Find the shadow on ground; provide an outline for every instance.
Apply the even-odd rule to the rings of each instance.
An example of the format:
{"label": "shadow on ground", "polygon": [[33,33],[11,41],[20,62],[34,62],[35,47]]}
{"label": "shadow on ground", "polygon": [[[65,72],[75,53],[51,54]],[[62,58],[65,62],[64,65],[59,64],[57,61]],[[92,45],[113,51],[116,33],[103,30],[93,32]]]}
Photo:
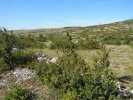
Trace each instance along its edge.
{"label": "shadow on ground", "polygon": [[127,83],[128,85],[128,83],[133,81],[133,76],[127,75],[129,76],[124,76],[117,78],[120,82],[125,83]]}

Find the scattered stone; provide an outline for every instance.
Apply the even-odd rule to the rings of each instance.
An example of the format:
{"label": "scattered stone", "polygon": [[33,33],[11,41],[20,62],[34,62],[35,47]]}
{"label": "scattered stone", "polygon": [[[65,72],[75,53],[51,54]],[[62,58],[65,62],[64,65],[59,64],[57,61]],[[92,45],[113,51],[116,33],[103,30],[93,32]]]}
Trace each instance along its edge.
{"label": "scattered stone", "polygon": [[49,58],[45,55],[41,53],[36,53],[36,57],[38,61],[47,61]]}
{"label": "scattered stone", "polygon": [[16,68],[13,72],[12,70],[12,74],[16,77],[17,81],[17,82],[21,80],[26,80],[31,78],[35,75],[35,71],[27,68]]}
{"label": "scattered stone", "polygon": [[56,63],[57,59],[57,57],[51,58],[48,57],[48,56],[41,53],[36,53],[36,59],[39,61],[45,61],[47,63],[51,63],[49,62],[53,63]]}
{"label": "scattered stone", "polygon": [[128,87],[123,86],[121,82],[117,82],[116,85],[117,83],[119,91],[118,98],[122,96],[129,97],[133,98],[132,97],[133,93],[132,94],[133,90],[129,90],[131,89]]}

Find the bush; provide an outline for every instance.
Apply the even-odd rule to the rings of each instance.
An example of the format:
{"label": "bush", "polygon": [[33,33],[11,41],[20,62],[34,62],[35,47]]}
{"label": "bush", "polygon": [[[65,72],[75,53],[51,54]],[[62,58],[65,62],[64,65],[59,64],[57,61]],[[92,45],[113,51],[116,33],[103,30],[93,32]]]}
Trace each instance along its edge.
{"label": "bush", "polygon": [[11,60],[12,67],[17,66],[23,65],[27,65],[28,64],[34,60],[34,53],[32,52],[28,52],[21,50],[15,50],[17,51],[12,51],[12,55]]}
{"label": "bush", "polygon": [[77,43],[78,47],[77,45],[78,49],[99,49],[100,47],[100,41],[97,40],[89,37],[87,39],[83,40],[79,40],[78,45]]}
{"label": "bush", "polygon": [[75,100],[76,98],[76,93],[74,92],[68,92],[64,94],[62,98],[62,100]]}
{"label": "bush", "polygon": [[40,41],[40,37],[38,40],[38,38],[31,35],[26,36],[20,35],[21,36],[17,37],[18,40],[16,44],[17,44],[17,47],[21,49],[30,48],[43,48],[47,46],[42,42],[43,40],[43,39],[42,37]]}
{"label": "bush", "polygon": [[85,62],[81,57],[77,55],[74,49],[66,50],[64,50],[64,52],[63,56],[59,57],[57,63],[53,64],[52,63],[48,64],[44,62],[40,62],[35,66],[37,75],[39,76],[42,81],[50,87],[55,88],[60,91],[64,98],[69,100],[70,98],[82,99],[86,100],[87,99],[91,100],[92,99],[98,99],[101,97],[106,99],[106,100],[112,97],[113,95],[115,98],[118,92],[116,87],[113,81],[113,77],[112,73],[108,68],[110,63],[108,59],[109,53],[109,51],[104,47],[106,46],[101,46],[100,50],[97,55],[93,60],[93,63],[88,65]]}
{"label": "bush", "polygon": [[41,34],[40,33],[38,37],[37,40],[37,41],[42,42],[47,42],[47,38],[45,37]]}
{"label": "bush", "polygon": [[60,35],[54,36],[51,40],[52,42],[50,46],[50,49],[60,49],[58,50],[66,49],[70,49],[72,45],[73,47],[73,48],[82,50],[83,49],[99,49],[100,47],[100,41],[97,40],[99,39],[94,39],[94,36],[93,38],[89,37],[88,37],[84,40],[80,39],[79,38],[78,43],[76,43],[72,42],[72,37],[68,34],[66,35]]}
{"label": "bush", "polygon": [[67,35],[58,35],[54,36],[51,40],[52,42],[50,46],[50,49],[57,49],[61,50],[66,49],[70,49],[72,45],[75,49],[75,46],[73,42],[72,41],[71,42],[72,38],[67,32]]}
{"label": "bush", "polygon": [[9,90],[5,92],[4,99],[5,100],[30,100],[30,93],[27,89],[23,89],[19,86],[15,85],[12,85]]}
{"label": "bush", "polygon": [[8,68],[6,64],[3,59],[4,58],[0,58],[0,73],[8,69]]}
{"label": "bush", "polygon": [[[34,38],[31,36],[26,37],[22,37],[18,38],[17,36],[13,35],[13,33],[9,34],[6,29],[2,29],[4,30],[0,30],[0,39],[1,37],[0,44],[1,48],[0,49],[0,59],[1,65],[0,65],[1,70],[4,70],[8,68],[8,69],[12,69],[15,66],[26,65],[33,61],[34,59],[34,53],[32,52],[26,52],[21,49],[20,51],[20,48],[25,48],[25,47],[23,43],[26,43],[27,46],[27,42],[30,46],[29,47],[35,42]],[[19,49],[14,51],[15,50],[11,50],[15,47],[20,47]],[[22,42],[21,39],[23,40],[24,38],[24,41],[23,42],[21,46],[21,42]]]}
{"label": "bush", "polygon": [[4,29],[0,31],[2,39],[2,49],[0,53],[2,54],[0,54],[6,64],[10,67],[11,67],[11,60],[10,62],[11,55],[11,51],[13,47],[13,41],[10,41],[13,39],[11,39],[9,34],[8,33],[6,29]]}

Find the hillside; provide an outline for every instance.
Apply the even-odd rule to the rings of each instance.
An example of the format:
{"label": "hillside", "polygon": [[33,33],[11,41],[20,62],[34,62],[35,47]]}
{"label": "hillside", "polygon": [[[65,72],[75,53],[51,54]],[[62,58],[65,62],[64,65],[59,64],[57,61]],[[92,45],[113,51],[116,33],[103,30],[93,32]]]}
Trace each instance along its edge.
{"label": "hillside", "polygon": [[96,100],[103,99],[101,100],[124,99],[133,99],[133,20],[125,20],[127,21],[116,22],[108,24],[99,25],[82,27],[70,27],[47,29],[21,30],[17,30],[11,31],[4,29],[0,29],[0,94],[0,99],[3,100],[6,96],[6,100],[10,100],[11,97],[14,100],[19,97],[23,98],[27,98],[23,100],[86,100],[90,100],[94,99]]}
{"label": "hillside", "polygon": [[44,34],[51,33],[64,32],[68,31],[69,33],[69,31],[74,33],[79,32],[89,31],[90,33],[90,31],[93,32],[97,32],[101,29],[98,28],[103,28],[103,31],[109,31],[122,30],[126,30],[130,28],[133,28],[133,19],[129,19],[131,20],[128,20],[117,22],[107,24],[103,24],[99,26],[99,25],[90,26],[82,27],[71,27],[57,28],[42,29],[23,30],[14,30],[14,33],[17,34],[22,34],[22,33],[27,35],[28,34],[35,34],[33,35],[38,34]]}

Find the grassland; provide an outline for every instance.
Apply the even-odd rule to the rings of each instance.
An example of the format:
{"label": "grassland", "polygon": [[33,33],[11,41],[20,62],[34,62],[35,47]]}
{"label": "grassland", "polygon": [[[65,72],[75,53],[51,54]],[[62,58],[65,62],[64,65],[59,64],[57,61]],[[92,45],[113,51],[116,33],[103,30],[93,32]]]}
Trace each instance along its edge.
{"label": "grassland", "polygon": [[[132,30],[133,26],[133,20],[126,20],[126,21],[111,23],[112,24],[107,24],[101,25],[101,27],[98,25],[94,26],[80,27],[69,27],[53,29],[45,29],[31,30],[27,30],[15,31],[16,34],[24,33],[24,35],[32,34],[35,35],[41,34],[45,34],[45,35],[50,33],[54,34],[55,33],[63,33],[70,32],[71,34],[75,34],[80,37],[80,36],[84,38],[87,35],[92,36],[96,36],[99,34],[100,30],[100,28],[102,28],[102,32],[107,34],[109,33],[113,33],[118,32],[118,34],[128,34],[128,36],[132,38],[133,37],[133,33],[129,31]],[[126,85],[132,87],[133,87],[133,48],[128,45],[107,45],[107,47],[111,49],[110,55],[110,59],[111,65],[110,63],[110,68],[114,73],[115,77],[121,81]],[[91,61],[91,58],[96,51],[97,50],[77,50],[77,53],[82,57],[86,60],[85,61],[89,62],[90,59]],[[57,57],[57,56],[62,54],[61,51],[55,50],[51,50],[47,48],[48,49],[34,49],[34,51],[40,51],[42,52],[50,57]],[[50,42],[46,43],[49,47],[49,43]]]}
{"label": "grassland", "polygon": [[[75,40],[84,39],[88,36],[91,37],[96,38],[94,37],[99,38],[101,32],[105,34],[104,35],[110,34],[118,37],[119,40],[119,35],[123,40],[123,37],[126,37],[132,41],[133,37],[133,30],[132,32],[133,24],[133,20],[126,20],[128,21],[119,22],[108,24],[103,25],[99,26],[99,25],[94,26],[80,27],[67,27],[61,28],[45,29],[25,30],[16,30],[12,32],[17,36],[22,35],[26,36],[31,35],[34,37],[36,37],[40,35],[41,34],[45,36],[47,36],[50,34],[53,36],[58,33],[59,34],[66,34],[67,32],[71,34],[70,35],[74,37]],[[113,71],[115,78],[116,79],[120,81],[126,86],[133,88],[133,48],[128,44],[121,44],[117,45],[111,44],[106,44],[107,49],[111,49],[109,58],[110,62],[110,66],[109,68]],[[53,90],[50,89],[41,82],[38,78],[39,77],[34,77],[34,78],[24,81],[23,81],[19,84],[23,87],[27,88],[32,91],[33,91],[39,96],[40,100],[42,98],[46,99],[55,98],[57,97],[57,91]],[[28,51],[26,50],[37,52],[41,52],[46,55],[47,55],[51,58],[60,56],[63,54],[61,50],[54,49],[50,49],[50,45],[52,41],[49,39],[48,41],[42,42],[41,43],[46,45],[46,47],[44,48],[28,48],[24,50]],[[92,59],[92,58],[97,51],[97,49],[81,49],[83,50],[77,49],[76,51],[78,55],[80,55],[88,64]],[[8,75],[5,75],[5,78],[10,81],[13,81],[12,76]],[[124,38],[125,40],[127,39],[125,38]]]}
{"label": "grassland", "polygon": [[[133,51],[132,47],[131,47],[127,45],[106,45],[108,46],[106,47],[111,49],[110,54],[110,68],[113,72],[116,78],[117,79],[118,79],[124,83],[124,84],[128,86],[133,87]],[[85,59],[85,61],[89,62],[91,59],[93,55],[94,53],[95,55],[96,50],[77,50],[77,52],[81,57]],[[40,49],[35,49],[36,52],[41,52],[49,56],[50,57],[57,57],[57,56],[62,54],[62,52],[58,50],[41,49]]]}

